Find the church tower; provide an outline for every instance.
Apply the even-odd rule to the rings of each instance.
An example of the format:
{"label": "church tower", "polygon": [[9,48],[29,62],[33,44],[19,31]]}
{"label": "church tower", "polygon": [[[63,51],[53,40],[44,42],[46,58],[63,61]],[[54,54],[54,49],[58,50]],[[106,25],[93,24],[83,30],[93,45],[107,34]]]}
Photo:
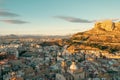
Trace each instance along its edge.
{"label": "church tower", "polygon": [[62,61],[61,64],[62,72],[67,72],[67,65],[65,61]]}
{"label": "church tower", "polygon": [[73,73],[74,73],[74,70],[75,72],[78,68],[75,62],[73,61],[71,65],[70,66],[70,72]]}

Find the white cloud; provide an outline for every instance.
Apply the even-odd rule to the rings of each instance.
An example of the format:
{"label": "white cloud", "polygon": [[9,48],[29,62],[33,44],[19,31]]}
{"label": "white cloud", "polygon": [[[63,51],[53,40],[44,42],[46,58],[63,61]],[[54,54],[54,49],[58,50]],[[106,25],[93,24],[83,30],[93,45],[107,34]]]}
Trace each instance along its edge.
{"label": "white cloud", "polygon": [[78,23],[91,23],[94,22],[86,19],[82,19],[73,17],[65,16],[55,16],[55,18],[57,18],[65,20],[69,22]]}

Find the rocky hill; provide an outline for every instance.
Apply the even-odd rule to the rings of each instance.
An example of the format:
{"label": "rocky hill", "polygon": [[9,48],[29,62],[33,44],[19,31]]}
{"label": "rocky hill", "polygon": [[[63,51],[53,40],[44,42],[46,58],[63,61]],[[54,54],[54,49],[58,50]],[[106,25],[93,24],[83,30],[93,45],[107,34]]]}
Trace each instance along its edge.
{"label": "rocky hill", "polygon": [[76,47],[75,48],[77,47],[85,49],[88,49],[89,46],[89,49],[96,49],[105,50],[110,52],[114,52],[120,50],[120,22],[113,22],[110,20],[106,20],[104,21],[96,22],[93,29],[83,32],[77,33],[72,36],[70,40],[67,41],[71,46],[70,45],[68,49],[72,46]]}

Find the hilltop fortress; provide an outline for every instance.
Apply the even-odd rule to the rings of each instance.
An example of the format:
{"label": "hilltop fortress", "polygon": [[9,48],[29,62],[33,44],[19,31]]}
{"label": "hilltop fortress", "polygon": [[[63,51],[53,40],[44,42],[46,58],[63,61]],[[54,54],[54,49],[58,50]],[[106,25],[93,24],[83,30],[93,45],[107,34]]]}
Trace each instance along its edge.
{"label": "hilltop fortress", "polygon": [[105,21],[96,22],[94,28],[97,29],[105,31],[120,31],[120,22],[112,22],[112,20],[103,20]]}

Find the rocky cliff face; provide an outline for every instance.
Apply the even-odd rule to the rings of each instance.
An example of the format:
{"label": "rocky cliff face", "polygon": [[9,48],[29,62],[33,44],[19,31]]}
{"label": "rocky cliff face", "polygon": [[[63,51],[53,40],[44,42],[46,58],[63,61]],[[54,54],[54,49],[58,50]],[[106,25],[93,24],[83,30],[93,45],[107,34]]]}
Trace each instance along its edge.
{"label": "rocky cliff face", "polygon": [[80,41],[82,45],[85,44],[86,46],[95,47],[101,49],[103,49],[103,45],[105,48],[105,50],[109,50],[107,49],[111,50],[113,49],[114,51],[120,49],[120,22],[113,22],[110,20],[106,20],[104,21],[96,22],[93,29],[92,29],[88,31],[78,33],[73,35],[70,40],[73,44],[76,43],[80,43]]}

